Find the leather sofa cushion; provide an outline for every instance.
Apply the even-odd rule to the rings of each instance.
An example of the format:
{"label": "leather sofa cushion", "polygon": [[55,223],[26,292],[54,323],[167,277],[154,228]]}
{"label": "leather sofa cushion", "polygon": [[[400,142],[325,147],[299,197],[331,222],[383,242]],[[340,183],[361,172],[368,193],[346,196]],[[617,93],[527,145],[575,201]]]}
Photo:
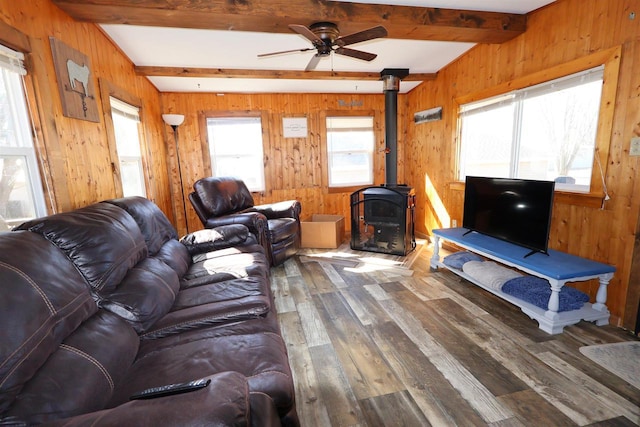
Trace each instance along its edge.
{"label": "leather sofa cushion", "polygon": [[236,335],[243,335],[270,332],[271,333],[280,334],[280,328],[277,313],[271,309],[264,317],[260,317],[238,321],[212,325],[206,328],[197,328],[185,330],[178,334],[168,334],[159,339],[145,339],[141,340],[138,354],[139,358],[156,351],[173,347],[177,345],[182,345],[188,342],[206,339]]}
{"label": "leather sofa cushion", "polygon": [[250,319],[254,319],[266,316],[271,308],[271,298],[266,296],[248,296],[242,298],[194,306],[170,312],[159,321],[150,329],[140,336],[144,340],[162,338],[194,329],[205,328]]}
{"label": "leather sofa cushion", "polygon": [[173,304],[172,311],[178,310],[192,306],[238,299],[249,296],[266,296],[270,295],[269,287],[269,281],[261,277],[245,277],[247,278],[234,279],[183,289],[178,294]]}
{"label": "leather sofa cushion", "polygon": [[185,245],[190,255],[194,255],[235,246],[239,245],[245,242],[249,233],[249,229],[245,226],[241,224],[231,224],[209,229],[199,230],[195,232],[188,234],[180,239],[180,242]]}
{"label": "leather sofa cushion", "polygon": [[105,203],[113,204],[127,211],[133,218],[138,225],[146,242],[150,256],[157,254],[165,243],[173,239],[177,239],[178,235],[175,229],[164,214],[156,204],[145,198],[141,197],[126,197],[128,198],[114,199],[105,201]]}
{"label": "leather sofa cushion", "polygon": [[138,333],[142,333],[148,329],[171,309],[179,289],[179,280],[177,274],[166,264],[156,258],[146,258],[129,271],[115,291],[106,296],[99,302],[100,306],[116,314],[129,322]]}
{"label": "leather sofa cushion", "polygon": [[247,377],[250,391],[267,393],[273,399],[281,416],[287,414],[294,404],[294,391],[292,378],[284,342],[278,334],[266,333],[256,333],[195,340],[171,347],[156,350],[138,358],[129,372],[128,379],[115,393],[109,406],[113,406],[126,402],[129,396],[137,391],[170,383],[188,381],[226,371],[236,371]]}
{"label": "leather sofa cushion", "polygon": [[19,392],[24,384],[29,380],[66,337],[70,334],[85,320],[95,313],[98,309],[83,278],[61,251],[37,234],[22,231],[3,233],[0,242],[0,283],[6,288],[0,299],[1,322],[3,331],[0,347],[0,413],[4,412]]}
{"label": "leather sofa cushion", "polygon": [[111,292],[124,277],[129,269],[148,255],[147,246],[138,226],[131,216],[125,211],[114,205],[103,203],[98,203],[81,209],[32,220],[19,226],[18,229],[27,230],[40,234],[64,252],[84,277],[91,287],[100,295]]}
{"label": "leather sofa cushion", "polygon": [[123,381],[137,354],[139,342],[139,338],[132,328],[114,314],[101,310],[84,323],[59,346],[37,373],[25,386],[14,402],[7,414],[30,423],[39,423],[102,409],[110,399],[116,386]]}
{"label": "leather sofa cushion", "polygon": [[192,262],[192,260],[185,246],[177,240],[170,240],[163,245],[155,256],[157,258],[172,268],[176,273],[181,278],[188,270]]}
{"label": "leather sofa cushion", "polygon": [[209,177],[198,180],[194,185],[194,189],[201,202],[201,204],[208,212],[210,216],[219,216],[237,212],[254,206],[254,201],[250,192],[243,181],[237,179],[225,177],[219,178]]}
{"label": "leather sofa cushion", "polygon": [[199,255],[194,257],[194,262],[181,280],[181,287],[182,289],[251,276],[267,278],[267,273],[269,270],[269,264],[265,257],[262,253],[240,252],[236,249],[230,248],[229,250],[225,250]]}
{"label": "leather sofa cushion", "polygon": [[[246,378],[237,372],[224,372],[210,377],[211,382],[208,387],[187,393],[145,400],[133,400],[111,409],[87,414],[70,419],[47,424],[49,427],[122,426],[134,425],[138,427],[177,426],[183,427],[226,426],[248,427],[252,425],[268,426],[281,424],[279,418],[274,425],[266,401],[258,402],[255,397],[249,395]],[[255,415],[256,424],[251,424],[251,419]],[[255,411],[253,407],[255,401],[258,406]]]}
{"label": "leather sofa cushion", "polygon": [[126,198],[108,200],[104,202],[115,205],[123,209],[130,214],[138,225],[147,245],[149,257],[154,257],[159,259],[172,268],[180,278],[187,270],[191,262],[190,257],[185,247],[177,242],[178,236],[176,230],[156,204],[145,198],[141,197],[128,197]]}

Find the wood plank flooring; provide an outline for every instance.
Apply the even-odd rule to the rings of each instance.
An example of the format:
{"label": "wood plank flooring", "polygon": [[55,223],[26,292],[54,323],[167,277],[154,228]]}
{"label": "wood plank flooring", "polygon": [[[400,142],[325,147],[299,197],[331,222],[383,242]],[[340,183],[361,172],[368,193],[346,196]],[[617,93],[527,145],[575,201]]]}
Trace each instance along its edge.
{"label": "wood plank flooring", "polygon": [[296,386],[297,409],[303,426],[623,426],[640,425],[640,391],[579,353],[580,346],[638,339],[630,333],[611,326],[598,327],[585,321],[568,328],[560,335],[549,335],[517,308],[447,271],[429,271],[430,248],[424,244],[406,258],[345,250],[345,244],[337,251],[305,250],[282,265],[272,269],[272,284],[283,335],[286,341]]}

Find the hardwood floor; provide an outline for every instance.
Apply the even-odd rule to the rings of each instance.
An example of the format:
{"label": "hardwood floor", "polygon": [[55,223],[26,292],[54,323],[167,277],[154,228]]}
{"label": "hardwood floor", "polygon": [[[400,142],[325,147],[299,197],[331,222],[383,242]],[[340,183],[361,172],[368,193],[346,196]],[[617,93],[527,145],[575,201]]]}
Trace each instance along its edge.
{"label": "hardwood floor", "polygon": [[303,426],[577,426],[627,426],[640,424],[640,391],[602,368],[578,352],[580,346],[638,339],[626,331],[610,326],[599,327],[586,322],[566,328],[563,334],[549,335],[517,308],[447,271],[430,272],[428,260],[432,250],[420,245],[418,250],[404,258],[364,252],[306,250],[272,270],[272,282],[283,335],[286,341],[296,385],[297,410]]}

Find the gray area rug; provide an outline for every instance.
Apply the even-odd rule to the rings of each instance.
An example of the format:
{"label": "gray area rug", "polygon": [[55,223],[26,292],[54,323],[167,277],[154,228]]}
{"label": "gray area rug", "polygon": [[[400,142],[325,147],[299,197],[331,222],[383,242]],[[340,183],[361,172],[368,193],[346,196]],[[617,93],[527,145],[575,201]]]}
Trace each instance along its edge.
{"label": "gray area rug", "polygon": [[584,346],[580,348],[580,352],[601,366],[639,389],[640,389],[640,341],[632,341],[618,343],[588,346]]}

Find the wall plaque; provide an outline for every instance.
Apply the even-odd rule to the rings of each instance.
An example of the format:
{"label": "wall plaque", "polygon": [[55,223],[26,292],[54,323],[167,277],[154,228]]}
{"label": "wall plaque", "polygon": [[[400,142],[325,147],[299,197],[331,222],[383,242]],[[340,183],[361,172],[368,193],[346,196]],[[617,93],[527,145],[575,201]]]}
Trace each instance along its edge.
{"label": "wall plaque", "polygon": [[307,117],[298,117],[288,118],[284,117],[283,120],[283,136],[286,138],[306,138],[308,130],[307,127]]}
{"label": "wall plaque", "polygon": [[93,75],[87,56],[50,36],[50,41],[59,91],[63,109],[64,116],[94,122],[100,122]]}

